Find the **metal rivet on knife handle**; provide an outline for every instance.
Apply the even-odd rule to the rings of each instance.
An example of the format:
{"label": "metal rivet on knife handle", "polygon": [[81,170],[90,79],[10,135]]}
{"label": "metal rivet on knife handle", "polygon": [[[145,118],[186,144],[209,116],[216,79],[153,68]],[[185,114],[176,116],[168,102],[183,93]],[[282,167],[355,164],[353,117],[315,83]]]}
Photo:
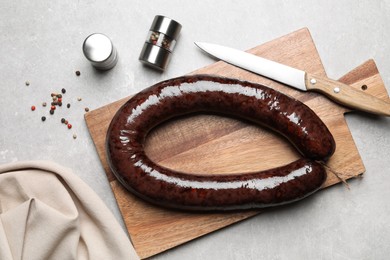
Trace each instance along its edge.
{"label": "metal rivet on knife handle", "polygon": [[317,82],[315,78],[311,78],[310,81],[310,83],[313,85],[317,83],[315,82]]}
{"label": "metal rivet on knife handle", "polygon": [[340,92],[340,88],[339,87],[335,87],[333,91],[335,92],[333,93],[339,93]]}

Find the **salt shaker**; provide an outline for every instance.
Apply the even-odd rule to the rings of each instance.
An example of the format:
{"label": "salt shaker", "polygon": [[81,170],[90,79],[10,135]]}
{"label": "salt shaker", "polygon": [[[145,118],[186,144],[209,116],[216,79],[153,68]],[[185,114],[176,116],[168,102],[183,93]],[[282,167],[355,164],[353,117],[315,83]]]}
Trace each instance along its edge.
{"label": "salt shaker", "polygon": [[180,23],[165,16],[157,15],[154,19],[151,26],[147,37],[142,50],[138,59],[143,63],[159,70],[165,70],[168,64],[174,48],[182,27]]}
{"label": "salt shaker", "polygon": [[99,33],[95,33],[88,36],[84,41],[82,49],[85,56],[91,63],[96,69],[103,70],[108,70],[114,67],[118,60],[118,56],[117,51],[111,41],[106,35]]}

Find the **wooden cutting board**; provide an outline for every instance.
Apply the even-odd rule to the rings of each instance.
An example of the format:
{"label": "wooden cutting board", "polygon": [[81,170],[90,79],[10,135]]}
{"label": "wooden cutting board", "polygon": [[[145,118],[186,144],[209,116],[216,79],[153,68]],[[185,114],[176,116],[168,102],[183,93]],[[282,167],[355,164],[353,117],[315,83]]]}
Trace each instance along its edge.
{"label": "wooden cutting board", "polygon": [[[182,118],[169,122],[152,131],[147,141],[146,151],[153,160],[167,167],[191,173],[204,172],[215,174],[245,172],[270,168],[291,162],[299,156],[289,143],[267,130],[234,119],[208,115],[197,115]],[[226,226],[260,213],[260,210],[229,213],[192,213],[169,210],[153,206],[135,197],[122,188],[111,172],[107,164],[104,146],[106,132],[111,119],[120,106],[130,98],[123,99],[87,113],[85,119],[115,196],[135,249],[142,259],[159,253]],[[361,175],[365,169],[344,117],[344,113],[349,111],[318,94],[299,92],[272,81],[222,62],[215,63],[190,74],[213,74],[242,79],[267,85],[299,99],[308,105],[319,115],[329,128],[336,140],[337,148],[328,165],[346,179]],[[283,63],[322,76],[326,75],[318,53],[308,30],[305,28],[249,50],[251,53]],[[384,99],[389,98],[374,61],[369,60],[340,79],[344,83],[350,84],[357,88]],[[325,187],[338,183],[339,179],[329,172]],[[362,90],[363,85],[367,86],[367,90]],[[136,86],[143,89],[149,86]]]}

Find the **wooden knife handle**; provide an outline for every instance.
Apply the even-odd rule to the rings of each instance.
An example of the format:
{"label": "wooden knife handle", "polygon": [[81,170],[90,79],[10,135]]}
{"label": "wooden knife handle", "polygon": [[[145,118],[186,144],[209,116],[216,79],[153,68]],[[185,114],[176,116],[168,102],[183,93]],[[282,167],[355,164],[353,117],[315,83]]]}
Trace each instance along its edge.
{"label": "wooden knife handle", "polygon": [[350,86],[334,80],[326,78],[322,78],[309,73],[306,73],[305,83],[308,90],[319,92],[324,94],[334,101],[347,107],[363,111],[370,113],[379,115],[390,116],[390,102],[383,100],[361,91],[355,89]]}

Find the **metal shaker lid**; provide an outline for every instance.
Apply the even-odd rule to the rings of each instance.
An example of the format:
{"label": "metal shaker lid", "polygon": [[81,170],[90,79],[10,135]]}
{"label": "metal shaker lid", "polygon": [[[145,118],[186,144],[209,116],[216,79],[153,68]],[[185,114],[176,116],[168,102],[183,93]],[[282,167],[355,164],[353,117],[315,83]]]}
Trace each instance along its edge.
{"label": "metal shaker lid", "polygon": [[116,65],[118,59],[117,52],[110,39],[106,35],[99,33],[95,33],[88,36],[85,40],[83,44],[83,52],[85,56],[91,63],[95,68],[99,69],[106,70],[110,69]]}
{"label": "metal shaker lid", "polygon": [[173,39],[177,39],[180,33],[182,26],[181,24],[176,21],[164,16],[158,15],[156,15],[154,19],[150,28],[151,31],[156,31],[162,33],[163,33]]}

